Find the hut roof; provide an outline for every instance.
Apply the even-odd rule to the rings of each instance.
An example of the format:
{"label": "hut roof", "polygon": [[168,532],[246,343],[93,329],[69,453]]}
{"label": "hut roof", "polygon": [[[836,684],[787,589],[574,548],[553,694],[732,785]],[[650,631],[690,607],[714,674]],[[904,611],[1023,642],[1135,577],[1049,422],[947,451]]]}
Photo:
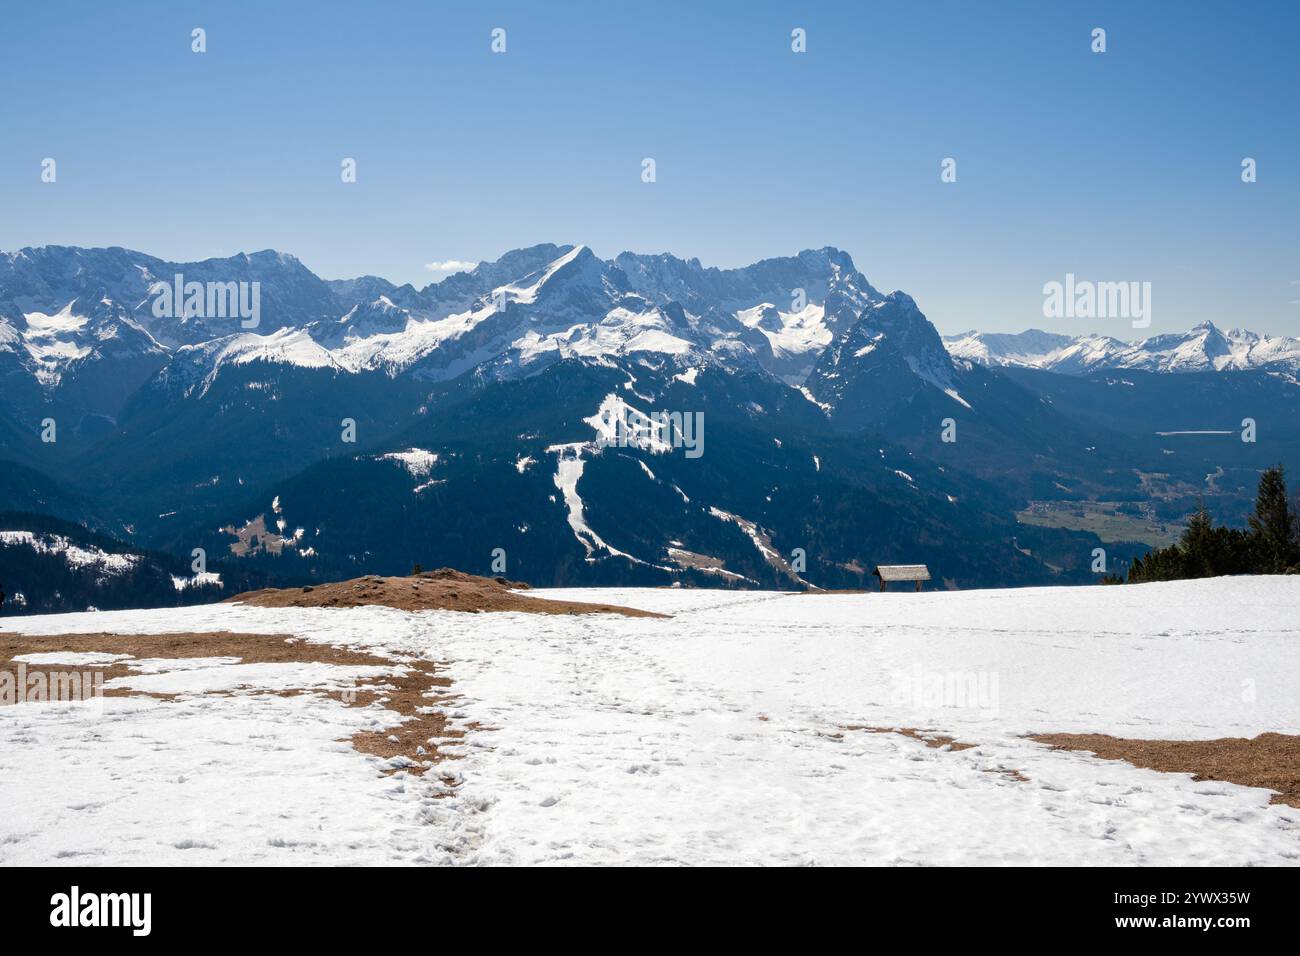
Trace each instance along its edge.
{"label": "hut roof", "polygon": [[876,567],[872,573],[886,582],[899,581],[927,581],[932,578],[925,564],[913,564],[911,565],[881,565]]}

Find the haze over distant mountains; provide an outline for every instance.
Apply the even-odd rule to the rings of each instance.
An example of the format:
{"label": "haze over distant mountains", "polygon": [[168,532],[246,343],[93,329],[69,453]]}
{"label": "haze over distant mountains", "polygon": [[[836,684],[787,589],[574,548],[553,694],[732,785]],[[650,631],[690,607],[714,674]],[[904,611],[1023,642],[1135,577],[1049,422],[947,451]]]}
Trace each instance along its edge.
{"label": "haze over distant mountains", "polygon": [[[829,247],[724,270],[668,254],[597,257],[587,247],[544,244],[516,250],[420,289],[372,277],[323,281],[291,255],[272,251],[180,264],[120,248],[41,247],[0,255],[0,492],[8,507],[74,520],[141,546],[187,555],[196,547],[218,559],[297,581],[446,564],[483,572],[498,549],[507,556],[509,575],[538,583],[678,583],[735,586],[861,586],[874,561],[927,561],[948,586],[1090,580],[1094,533],[1019,523],[1015,514],[1033,502],[1141,502],[1146,521],[1177,519],[1204,492],[1236,510],[1260,469],[1300,448],[1299,342],[1206,326],[1137,343],[1036,332],[941,337],[910,294],[878,291],[844,251]],[[703,416],[704,452],[697,460],[651,442],[602,443],[599,418],[617,407]],[[207,290],[258,284],[258,327],[209,307],[159,309],[159,288],[180,278]],[[1238,429],[1246,416],[1258,423],[1259,442],[1171,443],[1167,432]],[[1141,543],[1110,537],[1113,554],[1137,553]]]}
{"label": "haze over distant mountains", "polygon": [[1207,320],[1185,333],[1168,333],[1128,343],[1105,335],[1071,336],[1034,329],[1015,334],[970,332],[943,337],[946,347],[953,356],[993,366],[1012,366],[1045,369],[1074,375],[1101,369],[1137,369],[1161,372],[1189,372],[1260,369],[1290,374],[1300,369],[1300,339],[1281,336],[1268,336],[1237,328],[1224,332]]}

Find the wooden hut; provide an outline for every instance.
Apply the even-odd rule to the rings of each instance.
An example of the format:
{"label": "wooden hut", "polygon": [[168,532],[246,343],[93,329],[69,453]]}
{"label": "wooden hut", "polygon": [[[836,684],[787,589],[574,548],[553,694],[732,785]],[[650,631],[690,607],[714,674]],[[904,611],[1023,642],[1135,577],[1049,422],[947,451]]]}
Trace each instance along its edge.
{"label": "wooden hut", "polygon": [[879,579],[881,592],[886,591],[888,583],[897,582],[915,582],[915,590],[919,592],[922,588],[922,582],[930,580],[931,576],[926,566],[922,564],[913,565],[884,565],[876,566],[872,574]]}

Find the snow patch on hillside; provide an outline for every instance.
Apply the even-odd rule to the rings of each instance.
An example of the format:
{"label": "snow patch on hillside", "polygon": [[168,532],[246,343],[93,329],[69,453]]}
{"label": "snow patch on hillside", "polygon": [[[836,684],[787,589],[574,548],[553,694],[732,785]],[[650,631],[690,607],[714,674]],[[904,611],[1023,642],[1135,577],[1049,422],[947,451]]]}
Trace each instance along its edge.
{"label": "snow patch on hillside", "polygon": [[142,559],[140,555],[125,553],[110,553],[96,547],[85,547],[74,544],[65,536],[54,534],[37,534],[29,531],[9,530],[0,532],[0,544],[8,546],[28,546],[38,553],[60,555],[70,567],[93,568],[112,574],[125,573],[137,565]]}
{"label": "snow patch on hillside", "polygon": [[428,477],[439,458],[438,454],[427,450],[416,448],[411,448],[403,451],[386,453],[379,456],[379,460],[395,461],[412,476],[418,478]]}
{"label": "snow patch on hillside", "polygon": [[613,555],[636,561],[633,557],[611,546],[590,528],[585,519],[584,504],[577,490],[577,485],[584,469],[583,451],[588,447],[585,443],[572,443],[547,447],[547,451],[557,455],[557,469],[553,480],[555,485],[561,492],[567,512],[567,520],[576,538],[585,546],[588,562],[597,560],[596,555],[597,550],[604,550]]}
{"label": "snow patch on hillside", "polygon": [[596,447],[608,445],[637,448],[655,454],[664,454],[672,451],[670,427],[667,423],[657,421],[628,403],[621,396],[609,392],[604,398],[596,413],[584,419],[597,433]]}
{"label": "snow patch on hillside", "polygon": [[88,317],[73,312],[76,302],[75,298],[56,313],[49,314],[38,311],[23,314],[26,326],[22,334],[23,346],[35,364],[34,374],[40,384],[47,387],[58,386],[68,366],[91,355],[93,349],[78,336],[89,322]]}
{"label": "snow patch on hillside", "polygon": [[189,576],[180,576],[172,575],[171,580],[174,588],[179,592],[192,588],[199,588],[207,586],[225,587],[218,572],[199,572]]}

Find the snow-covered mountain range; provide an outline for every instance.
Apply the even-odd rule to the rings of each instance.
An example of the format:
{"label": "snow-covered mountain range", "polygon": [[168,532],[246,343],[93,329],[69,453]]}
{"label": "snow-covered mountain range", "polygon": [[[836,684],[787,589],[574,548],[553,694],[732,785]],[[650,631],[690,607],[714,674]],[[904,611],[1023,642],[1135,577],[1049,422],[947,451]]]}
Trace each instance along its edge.
{"label": "snow-covered mountain range", "polygon": [[[188,385],[209,383],[220,366],[260,361],[351,372],[411,373],[426,381],[447,380],[479,366],[503,376],[523,374],[561,358],[646,352],[754,363],[793,383],[806,377],[820,352],[868,306],[882,299],[843,252],[828,248],[732,270],[706,269],[696,260],[624,253],[613,260],[600,260],[587,247],[546,245],[517,250],[419,290],[372,277],[343,281],[320,280],[292,256],[269,251],[195,263],[168,263],[130,250],[45,247],[0,255],[0,354],[47,393],[103,367],[134,365],[127,376],[141,381],[158,370]],[[155,314],[159,288],[170,287],[177,275],[186,283],[259,283],[261,304],[258,328],[246,329],[238,317],[196,310],[181,317]]]}
{"label": "snow-covered mountain range", "polygon": [[[626,252],[604,261],[586,247],[544,244],[517,250],[419,290],[371,276],[341,281],[323,281],[290,255],[269,251],[190,263],[172,263],[129,250],[44,247],[0,255],[0,373],[10,387],[46,397],[69,395],[82,410],[113,417],[124,395],[156,374],[185,389],[206,390],[222,367],[260,362],[444,382],[471,370],[494,377],[522,376],[567,357],[597,358],[651,353],[675,357],[684,365],[709,363],[758,368],[796,388],[831,374],[813,369],[852,344],[852,359],[893,352],[920,380],[944,392],[955,391],[949,357],[990,366],[1026,366],[1073,374],[1114,367],[1174,372],[1261,368],[1292,373],[1300,367],[1300,340],[1237,330],[1222,332],[1211,324],[1131,343],[1100,335],[1072,337],[1033,329],[1016,335],[972,332],[940,339],[910,297],[886,297],[874,288],[845,252],[829,247],[729,270],[703,267],[698,260]],[[211,286],[258,283],[261,307],[256,328],[211,308]],[[158,289],[171,286],[178,276],[208,292],[197,308],[158,315]]]}
{"label": "snow-covered mountain range", "polygon": [[1136,369],[1157,372],[1195,372],[1261,369],[1285,373],[1300,371],[1300,339],[1282,336],[1268,336],[1237,328],[1224,332],[1207,320],[1185,333],[1166,333],[1130,343],[1105,335],[1071,336],[1034,329],[1015,334],[970,332],[943,337],[948,351],[955,357],[987,365],[1037,368],[1069,374],[1078,374],[1107,369]]}

